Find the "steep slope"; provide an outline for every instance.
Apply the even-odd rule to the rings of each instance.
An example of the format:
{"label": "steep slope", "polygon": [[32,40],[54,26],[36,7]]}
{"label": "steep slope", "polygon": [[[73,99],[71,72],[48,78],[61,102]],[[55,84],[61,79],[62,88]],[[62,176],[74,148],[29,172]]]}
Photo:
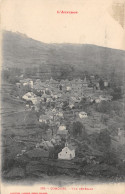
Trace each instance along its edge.
{"label": "steep slope", "polygon": [[51,70],[54,67],[58,68],[59,67],[68,65],[75,68],[75,69],[79,71],[83,71],[87,70],[88,71],[100,73],[103,72],[107,73],[115,70],[118,74],[119,73],[123,72],[124,68],[125,60],[125,52],[121,50],[117,50],[93,45],[81,44],[48,44],[34,40],[30,38],[29,38],[25,35],[19,33],[15,33],[7,31],[3,31],[3,66],[6,67],[17,67],[21,68],[32,67],[42,66],[46,68]]}

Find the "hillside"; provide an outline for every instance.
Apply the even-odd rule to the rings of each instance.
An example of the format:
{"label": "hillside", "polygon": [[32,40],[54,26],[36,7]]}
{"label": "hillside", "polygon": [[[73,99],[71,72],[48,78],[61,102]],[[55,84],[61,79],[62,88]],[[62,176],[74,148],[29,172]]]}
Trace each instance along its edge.
{"label": "hillside", "polygon": [[68,65],[74,68],[79,71],[88,71],[100,73],[102,72],[107,74],[109,71],[111,72],[115,70],[116,72],[121,74],[123,72],[125,61],[125,51],[107,48],[97,46],[93,45],[83,44],[48,44],[34,40],[30,38],[29,38],[25,35],[19,33],[15,33],[7,31],[3,31],[3,66],[6,67],[17,67],[21,68],[42,66],[46,68],[48,72],[49,70],[50,72],[53,68],[53,67],[58,69],[59,67]]}

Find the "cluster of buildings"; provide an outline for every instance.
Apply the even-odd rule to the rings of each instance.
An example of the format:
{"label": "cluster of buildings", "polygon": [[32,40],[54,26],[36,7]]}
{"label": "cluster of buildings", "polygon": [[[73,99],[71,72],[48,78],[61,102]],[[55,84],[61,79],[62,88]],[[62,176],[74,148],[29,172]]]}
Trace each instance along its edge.
{"label": "cluster of buildings", "polygon": [[[50,80],[46,80],[43,82],[39,79],[33,81],[33,80],[28,78],[26,79],[21,79],[19,83],[16,84],[18,88],[26,87],[31,89],[25,93],[22,97],[22,99],[26,101],[26,106],[27,110],[32,110],[34,107],[35,111],[39,112],[39,120],[38,118],[39,123],[41,123],[48,124],[50,128],[46,132],[46,136],[47,136],[46,140],[43,140],[41,144],[37,147],[41,147],[44,151],[45,153],[47,149],[51,151],[54,147],[54,143],[55,144],[59,145],[60,143],[61,137],[65,139],[67,143],[66,143],[61,152],[58,153],[58,159],[65,159],[69,160],[74,158],[75,156],[75,150],[73,146],[72,149],[69,145],[69,142],[67,142],[69,134],[67,129],[66,128],[64,115],[65,111],[64,109],[65,105],[72,111],[75,106],[75,104],[77,104],[84,98],[90,102],[90,103],[95,102],[95,103],[99,103],[104,100],[105,101],[111,100],[111,96],[104,96],[102,91],[100,90],[99,81],[95,80],[94,76],[92,76],[91,81],[86,79],[86,77],[85,76],[84,80],[79,79],[75,79],[70,81],[69,80],[65,80],[57,81],[51,78]],[[88,117],[87,113],[83,111],[79,111],[77,115],[78,115],[79,119],[85,119]],[[106,88],[107,86],[108,88],[108,82],[104,82]],[[53,128],[57,130],[53,131]]]}
{"label": "cluster of buildings", "polygon": [[[100,103],[102,101],[108,101],[112,99],[112,97],[107,95],[103,96],[103,91],[99,89],[99,82],[94,82],[94,79],[90,86],[90,81],[87,81],[87,80],[85,76],[84,80],[79,79],[77,80],[70,80],[72,81],[66,80],[61,80],[60,82],[53,79],[47,80],[43,82],[39,79],[37,79],[34,83],[32,80],[28,79],[24,80],[19,83],[17,83],[19,87],[19,85],[23,84],[23,87],[28,86],[32,90],[21,97],[28,102],[32,102],[34,106],[36,111],[39,111],[40,106],[39,105],[41,102],[46,109],[47,105],[51,106],[49,107],[53,106],[57,109],[61,110],[64,104],[64,102],[67,102],[70,109],[74,108],[76,103],[77,104],[80,102],[82,98],[85,98],[90,102]],[[108,86],[107,82],[103,82],[105,83],[105,87]]]}
{"label": "cluster of buildings", "polygon": [[[46,80],[43,82],[39,79],[38,79],[34,81],[28,78],[26,79],[20,80],[20,83],[15,84],[19,87],[21,87],[21,84],[24,88],[26,86],[30,87],[32,92],[29,92],[25,94],[22,98],[28,101],[32,100],[31,101],[35,104],[35,101],[39,101],[40,100],[46,103],[49,102],[55,102],[56,100],[56,104],[60,104],[61,101],[69,101],[70,107],[73,107],[74,102],[78,102],[80,101],[82,97],[86,97],[92,101],[92,100],[96,100],[98,97],[100,101],[105,100],[107,99],[103,97],[98,95],[102,93],[100,90],[99,81],[100,80],[97,80],[92,77],[91,76],[91,80],[87,80],[85,76],[84,80],[79,79],[75,79],[70,81],[66,79],[66,80],[57,81],[51,78],[50,80]],[[107,87],[108,87],[108,81],[104,81],[104,86]],[[37,98],[40,97],[42,98]]]}

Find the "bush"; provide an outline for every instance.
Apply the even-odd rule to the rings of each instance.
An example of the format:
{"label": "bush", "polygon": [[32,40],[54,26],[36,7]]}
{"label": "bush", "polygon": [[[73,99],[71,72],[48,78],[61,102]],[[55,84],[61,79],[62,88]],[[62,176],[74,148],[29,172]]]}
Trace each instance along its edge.
{"label": "bush", "polygon": [[109,116],[104,114],[104,115],[101,116],[101,122],[105,125],[107,125],[108,119],[109,121]]}

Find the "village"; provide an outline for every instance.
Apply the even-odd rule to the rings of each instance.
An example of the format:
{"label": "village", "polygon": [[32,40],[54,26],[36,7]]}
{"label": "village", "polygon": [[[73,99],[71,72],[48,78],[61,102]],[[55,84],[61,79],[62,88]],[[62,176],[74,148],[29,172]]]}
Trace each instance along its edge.
{"label": "village", "polygon": [[[98,104],[102,102],[108,102],[112,101],[113,96],[108,94],[107,89],[110,85],[109,81],[105,79],[95,78],[95,75],[90,75],[90,79],[88,81],[85,75],[83,80],[79,79],[74,79],[69,81],[68,79],[64,80],[57,81],[52,78],[49,80],[45,80],[44,82],[39,79],[33,80],[28,78],[26,79],[21,79],[19,83],[15,83],[19,90],[23,88],[27,88],[27,92],[21,97],[25,102],[26,110],[30,111],[35,110],[38,114],[38,120],[41,126],[45,127],[46,125],[46,130],[42,137],[41,143],[36,144],[35,153],[36,151],[41,152],[43,157],[54,157],[52,153],[56,146],[61,146],[62,150],[56,154],[56,158],[61,159],[67,160],[71,160],[77,156],[76,152],[77,148],[75,140],[73,142],[74,134],[76,139],[80,136],[84,135],[82,127],[84,126],[88,134],[93,134],[94,132],[101,133],[99,132],[107,127],[104,122],[100,124],[100,113],[93,111],[91,107],[94,104]],[[72,132],[70,128],[70,124],[76,123],[76,128]],[[124,142],[124,138],[122,138],[122,143]],[[118,134],[122,133],[119,127],[120,132]],[[34,152],[33,150],[29,152]]]}
{"label": "village", "polygon": [[[110,171],[108,166],[112,164],[112,154],[117,153],[116,156],[114,165],[119,162],[124,164],[125,159],[124,150],[125,143],[124,120],[124,115],[122,109],[122,98],[118,89],[113,92],[111,79],[92,74],[88,75],[84,74],[83,79],[79,78],[69,79],[62,79],[58,80],[51,77],[48,79],[36,79],[25,76],[22,74],[18,76],[18,80],[16,75],[15,75],[13,84],[7,84],[7,90],[5,90],[4,103],[4,108],[7,102],[7,110],[9,111],[8,106],[8,102],[10,107],[11,112],[3,112],[3,122],[8,114],[8,120],[3,125],[3,144],[6,155],[4,162],[4,167],[5,171],[4,177],[14,178],[17,177],[23,178],[26,176],[37,176],[41,176],[41,172],[48,175],[62,174],[66,174],[70,176],[72,174],[77,175],[82,174],[98,176],[102,170],[102,176],[111,176],[114,172],[114,176],[122,172],[118,168],[117,171],[115,165]],[[96,166],[96,172],[93,175],[93,170]],[[9,165],[11,165],[11,168],[8,172]],[[123,152],[118,152],[120,148]],[[122,96],[125,94],[122,90]]]}

